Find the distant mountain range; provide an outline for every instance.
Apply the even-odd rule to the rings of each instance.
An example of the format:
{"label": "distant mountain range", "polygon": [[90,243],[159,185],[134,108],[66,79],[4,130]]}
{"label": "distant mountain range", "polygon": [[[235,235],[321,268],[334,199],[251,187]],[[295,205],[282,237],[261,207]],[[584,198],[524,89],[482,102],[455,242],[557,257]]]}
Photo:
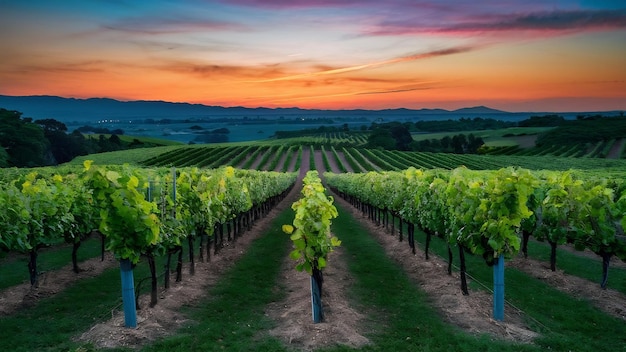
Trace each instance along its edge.
{"label": "distant mountain range", "polygon": [[[510,121],[519,121],[534,115],[542,115],[551,113],[513,113],[494,109],[483,106],[469,107],[451,111],[442,109],[421,109],[417,110],[401,108],[397,109],[371,110],[356,109],[352,110],[327,110],[291,108],[257,108],[212,106],[199,104],[164,102],[166,101],[122,101],[106,98],[77,99],[54,96],[12,96],[0,95],[0,108],[21,111],[24,117],[37,119],[52,118],[65,123],[77,122],[92,123],[106,119],[123,120],[146,119],[169,119],[176,120],[199,119],[206,120],[227,118],[240,119],[245,118],[249,119],[260,118],[268,119],[323,118],[367,119],[372,120],[380,119],[384,121],[393,120],[435,120],[482,117]],[[558,113],[567,118],[573,118],[581,114],[594,114],[598,112],[585,113],[577,112],[575,113]],[[599,112],[603,114],[618,112]]]}

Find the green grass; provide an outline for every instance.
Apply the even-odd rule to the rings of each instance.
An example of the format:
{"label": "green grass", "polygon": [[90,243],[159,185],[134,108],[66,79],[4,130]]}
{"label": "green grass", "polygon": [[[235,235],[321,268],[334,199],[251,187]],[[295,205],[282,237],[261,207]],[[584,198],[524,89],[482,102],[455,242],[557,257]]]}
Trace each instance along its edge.
{"label": "green grass", "polygon": [[138,165],[143,161],[148,159],[173,150],[181,148],[195,148],[222,147],[226,146],[233,147],[255,145],[279,145],[279,143],[272,141],[256,141],[252,142],[237,142],[225,143],[203,144],[187,145],[179,143],[165,146],[146,148],[138,148],[126,150],[92,154],[77,157],[64,165],[81,165],[86,160],[94,160],[95,164],[106,165],[115,165],[127,163],[133,165]]}
{"label": "green grass", "polygon": [[[27,266],[29,259],[29,254],[13,253],[0,261],[0,289],[2,289],[29,281],[29,274]],[[39,250],[37,259],[38,271],[41,272],[56,270],[71,263],[72,245],[63,244],[51,248],[47,248]],[[77,258],[80,266],[80,262],[100,255],[100,239],[96,236],[83,242],[77,253]]]}
{"label": "green grass", "polygon": [[447,136],[451,137],[455,135],[462,134],[467,135],[472,134],[476,137],[480,137],[484,139],[492,139],[507,138],[508,136],[531,135],[538,134],[552,129],[552,127],[512,127],[510,128],[491,130],[456,131],[450,132],[425,133],[413,134],[413,139],[418,141],[432,139],[440,139]]}
{"label": "green grass", "polygon": [[[543,335],[535,341],[540,347],[561,351],[573,350],[578,351],[626,350],[626,325],[623,321],[604,313],[591,305],[588,301],[576,299],[551,287],[548,283],[533,278],[513,268],[505,268],[505,293],[507,301],[520,308],[530,318],[529,322],[530,326],[539,331]],[[493,273],[492,268],[487,266],[482,257],[466,256],[468,272],[473,278],[491,288]],[[431,246],[431,252],[447,259],[447,247],[443,240],[434,237]],[[416,232],[416,239],[422,246],[417,255],[419,260],[423,260],[423,244],[426,236],[420,232]],[[470,286],[470,290],[484,289],[474,281]],[[459,267],[457,250],[452,250],[455,256],[454,263]]]}
{"label": "green grass", "polygon": [[[573,253],[557,247],[557,254],[556,267],[561,270],[570,275],[576,276],[598,283],[599,288],[602,277],[602,261],[600,256],[592,258],[588,258],[574,252]],[[609,276],[608,287],[616,290],[626,295],[626,269],[613,265],[609,265]],[[541,242],[530,240],[528,246],[528,255],[545,263],[549,267],[550,253],[550,245],[546,242]],[[611,262],[620,260],[614,256]]]}
{"label": "green grass", "polygon": [[[184,143],[177,141],[167,139],[159,138],[144,136],[120,135],[118,135],[121,141],[129,143],[133,142],[136,139],[143,143],[150,144],[165,146],[180,145],[184,145]],[[110,138],[110,135],[105,135],[106,138]]]}
{"label": "green grass", "polygon": [[86,160],[93,160],[96,164],[103,165],[112,165],[128,163],[129,164],[138,164],[142,161],[177,148],[182,148],[186,146],[175,145],[177,146],[170,146],[146,148],[141,148],[119,151],[91,154],[84,156],[80,156],[75,158],[67,164],[72,165],[81,165]]}
{"label": "green grass", "polygon": [[0,329],[3,337],[0,341],[0,351],[67,351],[72,350],[77,346],[71,339],[87,329],[97,321],[106,320],[110,315],[111,310],[121,302],[121,293],[119,268],[112,268],[95,278],[82,280],[53,296],[42,300],[33,307],[21,310],[17,313],[9,316],[0,317]]}

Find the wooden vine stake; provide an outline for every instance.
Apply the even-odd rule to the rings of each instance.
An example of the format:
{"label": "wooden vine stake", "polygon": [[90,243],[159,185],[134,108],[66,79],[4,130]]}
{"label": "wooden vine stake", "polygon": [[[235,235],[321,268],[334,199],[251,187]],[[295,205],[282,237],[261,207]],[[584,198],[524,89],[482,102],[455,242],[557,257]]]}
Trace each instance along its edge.
{"label": "wooden vine stake", "polygon": [[311,275],[311,296],[313,323],[323,322],[322,295],[322,286],[323,280],[322,269],[326,266],[328,254],[342,242],[330,233],[331,220],[339,215],[333,203],[333,198],[325,194],[325,190],[316,171],[309,171],[303,181],[302,197],[297,201],[293,203],[292,208],[295,212],[295,217],[292,225],[283,225],[282,229],[285,233],[289,234],[295,248],[290,254],[291,258],[299,261],[295,269],[299,271],[305,271]]}

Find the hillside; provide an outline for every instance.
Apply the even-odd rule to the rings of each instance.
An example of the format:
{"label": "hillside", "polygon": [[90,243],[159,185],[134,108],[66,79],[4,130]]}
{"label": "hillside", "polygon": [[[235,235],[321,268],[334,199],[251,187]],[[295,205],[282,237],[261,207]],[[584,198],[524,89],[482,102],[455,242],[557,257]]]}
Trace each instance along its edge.
{"label": "hillside", "polygon": [[[0,95],[0,107],[23,112],[25,116],[37,119],[52,118],[65,123],[75,122],[92,123],[103,120],[171,119],[175,120],[198,119],[218,119],[222,118],[237,119],[253,119],[257,118],[280,119],[325,118],[342,119],[363,119],[372,121],[376,119],[389,120],[438,120],[481,117],[510,121],[526,120],[530,115],[547,114],[538,112],[519,112],[513,113],[482,106],[463,108],[455,110],[435,109],[407,109],[403,108],[376,110],[325,110],[292,108],[268,108],[226,107],[178,102],[154,101],[122,101],[106,98],[96,98],[82,99],[53,96],[14,96]],[[578,113],[567,114],[566,118],[574,118]]]}

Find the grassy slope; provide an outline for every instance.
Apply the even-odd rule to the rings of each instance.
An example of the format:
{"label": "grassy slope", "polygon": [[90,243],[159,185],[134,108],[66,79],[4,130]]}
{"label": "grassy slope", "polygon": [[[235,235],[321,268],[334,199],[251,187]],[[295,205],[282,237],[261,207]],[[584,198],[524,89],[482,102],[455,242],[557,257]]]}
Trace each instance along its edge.
{"label": "grassy slope", "polygon": [[455,135],[462,134],[468,135],[472,134],[477,137],[481,137],[488,146],[498,146],[519,145],[518,136],[532,136],[536,137],[540,133],[550,130],[550,127],[511,127],[511,128],[492,130],[484,130],[449,132],[418,134],[412,135],[413,139],[419,141],[433,139],[440,139],[447,136],[451,137]]}
{"label": "grassy slope", "polygon": [[103,165],[112,164],[122,164],[126,163],[131,164],[137,164],[146,159],[174,149],[182,148],[185,146],[178,145],[173,146],[168,146],[148,148],[140,148],[128,150],[109,152],[80,156],[75,158],[67,164],[72,165],[81,165],[86,160],[92,160],[97,164]]}
{"label": "grassy slope", "polygon": [[[122,135],[118,135],[121,141],[129,143],[133,142],[135,140],[148,144],[160,145],[161,146],[183,145],[183,143],[176,141],[161,138],[157,138],[144,136]],[[110,135],[103,135],[107,138],[110,138]]]}

